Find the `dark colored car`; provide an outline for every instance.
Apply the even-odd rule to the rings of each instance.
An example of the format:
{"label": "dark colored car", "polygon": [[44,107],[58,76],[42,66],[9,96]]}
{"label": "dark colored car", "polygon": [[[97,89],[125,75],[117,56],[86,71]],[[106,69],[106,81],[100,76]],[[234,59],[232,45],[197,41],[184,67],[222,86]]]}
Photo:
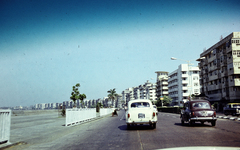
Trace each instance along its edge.
{"label": "dark colored car", "polygon": [[236,116],[240,115],[240,103],[229,103],[225,106],[227,107],[224,107],[223,112],[225,115],[234,115],[232,116],[238,115]]}
{"label": "dark colored car", "polygon": [[196,122],[201,122],[203,125],[205,121],[206,122],[210,122],[212,126],[214,126],[216,125],[216,121],[217,119],[215,110],[212,109],[211,106],[210,102],[206,100],[191,100],[193,101],[189,101],[185,103],[184,104],[184,108],[181,112],[181,117],[180,115],[182,125],[185,123],[183,122],[188,122],[190,126],[191,125],[192,125]]}

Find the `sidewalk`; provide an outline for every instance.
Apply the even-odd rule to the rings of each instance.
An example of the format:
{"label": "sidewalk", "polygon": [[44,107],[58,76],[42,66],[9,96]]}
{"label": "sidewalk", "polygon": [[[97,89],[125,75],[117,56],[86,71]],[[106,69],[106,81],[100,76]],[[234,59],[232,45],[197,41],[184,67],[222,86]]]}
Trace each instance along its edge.
{"label": "sidewalk", "polygon": [[2,144],[0,144],[0,149],[23,150],[28,150],[39,149],[39,146],[39,145],[43,145],[47,147],[41,147],[40,149],[48,149],[53,145],[60,145],[65,143],[63,142],[59,142],[61,143],[57,142],[63,140],[64,142],[65,138],[74,133],[79,133],[77,132],[85,131],[87,127],[88,128],[90,124],[92,125],[96,123],[97,122],[101,122],[100,120],[104,121],[103,118],[107,118],[111,114],[101,117],[97,117],[88,121],[89,122],[84,122],[79,125],[68,127],[65,126],[65,124],[66,118],[61,116],[56,112],[52,113],[48,114],[29,115],[25,116],[12,116],[11,120],[10,139],[10,143]]}
{"label": "sidewalk", "polygon": [[226,116],[227,115],[223,114],[223,112],[217,112],[216,115],[217,113],[217,118],[222,119],[227,119],[235,121],[240,121],[240,116],[234,116],[230,115]]}

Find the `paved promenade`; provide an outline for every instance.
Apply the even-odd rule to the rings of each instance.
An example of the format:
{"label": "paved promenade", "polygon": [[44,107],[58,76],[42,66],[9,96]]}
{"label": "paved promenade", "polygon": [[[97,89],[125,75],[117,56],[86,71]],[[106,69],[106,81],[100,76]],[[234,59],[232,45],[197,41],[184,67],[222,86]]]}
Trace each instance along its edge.
{"label": "paved promenade", "polygon": [[[12,116],[11,121],[10,142],[11,143],[6,144],[2,144],[0,145],[0,149],[9,149],[13,150],[30,149],[39,149],[39,145],[43,144],[47,147],[51,147],[51,143],[52,145],[59,144],[63,144],[63,142],[56,142],[61,139],[64,140],[64,138],[77,131],[80,130],[84,129],[87,125],[87,124],[95,122],[100,120],[103,118],[100,118],[84,123],[81,125],[79,125],[71,127],[66,127],[65,124],[65,117],[58,116],[58,112],[52,112],[49,114],[25,115],[19,116]],[[48,148],[41,147],[41,149],[46,149]],[[67,141],[69,137],[65,138]],[[106,115],[109,116],[111,115]]]}

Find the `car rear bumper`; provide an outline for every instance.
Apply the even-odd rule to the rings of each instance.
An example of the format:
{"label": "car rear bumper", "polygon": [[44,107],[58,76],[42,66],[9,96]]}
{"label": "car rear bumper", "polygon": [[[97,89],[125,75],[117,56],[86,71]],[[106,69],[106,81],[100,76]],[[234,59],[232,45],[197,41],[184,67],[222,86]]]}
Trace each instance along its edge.
{"label": "car rear bumper", "polygon": [[147,121],[126,121],[126,124],[150,124],[157,123],[157,121],[151,120]]}
{"label": "car rear bumper", "polygon": [[191,121],[216,121],[217,119],[217,117],[193,117],[195,118],[190,118]]}

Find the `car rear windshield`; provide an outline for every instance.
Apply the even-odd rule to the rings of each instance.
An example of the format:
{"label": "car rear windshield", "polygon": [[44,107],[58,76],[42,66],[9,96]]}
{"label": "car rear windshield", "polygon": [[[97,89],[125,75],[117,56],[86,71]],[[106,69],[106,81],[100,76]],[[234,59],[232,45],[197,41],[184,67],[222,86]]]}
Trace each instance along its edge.
{"label": "car rear windshield", "polygon": [[150,107],[150,104],[147,102],[136,102],[131,104],[131,108],[141,108]]}
{"label": "car rear windshield", "polygon": [[199,109],[207,109],[205,108],[209,109],[210,107],[209,103],[205,102],[194,102],[196,103],[192,103],[192,108]]}
{"label": "car rear windshield", "polygon": [[233,108],[240,108],[240,104],[235,104],[234,103]]}

